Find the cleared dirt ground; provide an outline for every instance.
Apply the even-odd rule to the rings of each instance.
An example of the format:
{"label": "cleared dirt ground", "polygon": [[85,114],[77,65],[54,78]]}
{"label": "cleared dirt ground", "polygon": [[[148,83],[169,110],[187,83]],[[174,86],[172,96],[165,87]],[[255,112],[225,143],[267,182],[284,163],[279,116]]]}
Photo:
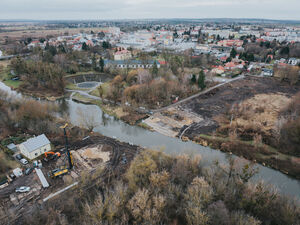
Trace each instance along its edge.
{"label": "cleared dirt ground", "polygon": [[171,107],[164,111],[155,113],[144,121],[147,125],[151,127],[156,131],[167,136],[176,137],[181,128],[185,126],[189,126],[194,123],[198,123],[204,120],[203,119],[202,117],[193,113],[186,111],[177,106],[178,107]]}
{"label": "cleared dirt ground", "polygon": [[[218,127],[218,123],[213,119],[219,115],[225,113],[235,104],[239,104],[244,101],[253,98],[250,102],[250,100],[247,102],[254,107],[258,104],[270,104],[270,98],[274,98],[276,100],[272,102],[273,106],[269,109],[273,109],[275,113],[279,109],[274,105],[286,104],[288,100],[300,90],[300,86],[292,86],[285,82],[281,82],[273,78],[246,77],[244,79],[235,81],[227,85],[225,85],[206,94],[193,99],[181,105],[181,107],[187,111],[198,115],[204,118],[205,123],[202,122],[193,124],[189,129],[185,131],[185,135],[191,138],[198,134],[205,133],[209,133],[213,131]],[[260,101],[258,101],[260,97]]]}
{"label": "cleared dirt ground", "polygon": [[[50,185],[48,189],[43,189],[37,176],[33,171],[29,176],[24,175],[17,179],[4,188],[0,190],[0,212],[5,209],[10,212],[2,216],[3,218],[10,217],[13,221],[23,214],[31,214],[34,205],[38,204],[42,207],[42,199],[77,181],[80,183],[85,176],[92,180],[86,184],[89,187],[95,183],[93,179],[98,180],[97,177],[102,176],[101,182],[111,176],[119,176],[126,171],[131,161],[134,157],[141,149],[140,147],[121,142],[111,138],[102,136],[97,134],[94,134],[82,140],[70,138],[69,146],[73,156],[74,166],[69,174],[59,178],[53,179],[47,176],[49,171],[60,166],[65,166],[69,163],[64,152],[59,160],[52,160],[47,163],[43,161],[43,166],[42,170],[46,178]],[[18,186],[27,186],[31,187],[31,191],[27,193],[18,194],[14,191]],[[63,137],[61,137],[59,143],[63,143]],[[99,170],[102,174],[98,174]],[[0,215],[0,219],[2,219],[1,214]]]}

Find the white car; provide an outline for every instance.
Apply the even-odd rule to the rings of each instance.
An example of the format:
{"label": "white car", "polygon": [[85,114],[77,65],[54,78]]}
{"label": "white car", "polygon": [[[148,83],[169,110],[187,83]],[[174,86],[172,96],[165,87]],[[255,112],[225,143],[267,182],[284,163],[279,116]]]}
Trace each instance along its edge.
{"label": "white car", "polygon": [[30,187],[24,186],[20,186],[22,187],[16,188],[16,192],[18,193],[29,192],[30,191]]}
{"label": "white car", "polygon": [[29,162],[25,159],[23,157],[20,161],[23,165],[27,165],[28,163]]}

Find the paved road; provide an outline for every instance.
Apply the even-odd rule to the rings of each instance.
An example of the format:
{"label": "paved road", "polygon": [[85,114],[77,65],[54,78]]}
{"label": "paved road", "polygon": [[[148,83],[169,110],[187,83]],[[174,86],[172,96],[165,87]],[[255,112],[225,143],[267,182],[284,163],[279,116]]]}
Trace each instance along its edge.
{"label": "paved road", "polygon": [[217,85],[207,89],[203,91],[191,96],[177,102],[168,106],[159,109],[153,110],[152,111],[153,113],[160,112],[168,109],[169,108],[179,105],[192,99],[205,94],[215,89],[225,85],[234,81],[239,80],[244,78],[244,76],[240,76],[236,78],[234,78],[223,83],[221,83]]}
{"label": "paved road", "polygon": [[90,91],[75,90],[68,90],[69,92],[73,92],[72,93],[71,97],[73,97],[73,93],[78,93],[91,99],[98,100],[103,100],[99,97],[91,95],[88,93]]}

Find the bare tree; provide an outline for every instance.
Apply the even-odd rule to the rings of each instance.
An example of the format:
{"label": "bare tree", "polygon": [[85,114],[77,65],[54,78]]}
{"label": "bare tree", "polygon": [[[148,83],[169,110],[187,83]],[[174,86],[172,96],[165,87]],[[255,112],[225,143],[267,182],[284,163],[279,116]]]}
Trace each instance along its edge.
{"label": "bare tree", "polygon": [[141,84],[150,82],[152,79],[152,77],[148,70],[143,69],[139,69],[138,72],[138,82]]}
{"label": "bare tree", "polygon": [[77,114],[79,118],[79,121],[80,125],[88,129],[90,132],[94,130],[93,129],[99,125],[100,125],[95,116],[95,113],[92,111],[84,111],[80,108],[77,109]]}

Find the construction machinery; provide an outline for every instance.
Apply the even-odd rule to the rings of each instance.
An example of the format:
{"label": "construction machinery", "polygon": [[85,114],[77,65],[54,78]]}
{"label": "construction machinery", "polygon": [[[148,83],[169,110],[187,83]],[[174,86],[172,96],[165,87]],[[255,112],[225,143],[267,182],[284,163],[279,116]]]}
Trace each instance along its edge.
{"label": "construction machinery", "polygon": [[68,161],[68,164],[64,166],[62,166],[51,171],[48,175],[52,178],[54,178],[62,176],[66,174],[72,169],[74,164],[73,163],[72,155],[71,154],[68,147],[68,140],[66,130],[67,125],[68,127],[68,123],[64,124],[66,125],[59,127],[62,128],[64,130],[65,144],[66,157]]}
{"label": "construction machinery", "polygon": [[59,158],[61,155],[61,153],[57,152],[45,152],[44,154],[45,156],[44,161],[48,162],[49,160],[53,160]]}

